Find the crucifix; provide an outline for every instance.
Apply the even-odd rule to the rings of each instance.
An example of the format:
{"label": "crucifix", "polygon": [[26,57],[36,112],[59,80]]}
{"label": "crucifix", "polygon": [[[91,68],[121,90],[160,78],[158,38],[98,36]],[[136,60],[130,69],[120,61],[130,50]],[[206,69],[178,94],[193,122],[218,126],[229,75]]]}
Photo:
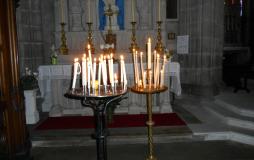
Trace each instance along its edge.
{"label": "crucifix", "polygon": [[116,34],[113,34],[112,29],[112,19],[111,19],[114,14],[118,14],[118,11],[113,11],[111,7],[111,4],[108,4],[108,8],[105,12],[104,14],[108,17],[109,25],[108,33],[106,35],[106,44],[114,44],[114,49],[113,47],[112,52],[115,52],[116,46]]}

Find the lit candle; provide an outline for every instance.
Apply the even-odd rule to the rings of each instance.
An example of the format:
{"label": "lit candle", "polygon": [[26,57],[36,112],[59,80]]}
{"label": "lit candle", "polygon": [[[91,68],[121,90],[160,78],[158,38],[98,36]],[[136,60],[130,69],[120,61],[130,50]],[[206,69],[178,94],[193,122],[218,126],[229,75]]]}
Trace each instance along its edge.
{"label": "lit candle", "polygon": [[157,64],[156,71],[156,81],[155,88],[159,83],[159,78],[160,72],[159,74],[160,70],[160,56],[161,55],[157,54],[157,61],[156,66]]}
{"label": "lit candle", "polygon": [[122,85],[123,83],[124,80],[122,79],[124,79],[123,70],[123,57],[121,54],[120,59],[120,81]]}
{"label": "lit candle", "polygon": [[[106,60],[106,56],[104,56],[103,65],[103,69],[102,67],[103,71],[103,84],[105,89],[106,89],[107,81],[107,71]],[[105,91],[106,93],[106,90]]]}
{"label": "lit candle", "polygon": [[139,83],[140,78],[139,77],[139,73],[138,60],[138,54],[137,50],[135,55],[136,63],[136,70],[137,74],[136,72],[137,76],[137,83]]}
{"label": "lit candle", "polygon": [[140,52],[140,56],[141,70],[141,74],[143,83],[144,85],[144,75],[143,62],[142,60],[143,52]]}
{"label": "lit candle", "polygon": [[146,77],[147,73],[148,72],[144,72],[144,76],[143,74],[144,78],[143,85],[145,89],[146,87],[146,82],[147,84],[146,79],[147,75]]}
{"label": "lit candle", "polygon": [[94,58],[94,61],[92,71],[93,69],[92,76],[92,87],[94,90],[95,86],[96,72],[96,58]]}
{"label": "lit candle", "polygon": [[118,80],[116,72],[114,75],[114,82],[117,83],[118,83]]}
{"label": "lit candle", "polygon": [[162,68],[163,69],[163,73],[165,69],[164,70],[166,63],[166,55],[164,55]]}
{"label": "lit candle", "polygon": [[158,0],[158,21],[161,21],[161,0]]}
{"label": "lit candle", "polygon": [[148,75],[149,73],[149,88],[151,88],[152,80],[151,76],[152,78],[152,71],[150,69]]}
{"label": "lit candle", "polygon": [[92,61],[91,54],[91,47],[89,43],[87,47],[88,47],[89,60]]}
{"label": "lit candle", "polygon": [[148,69],[151,69],[151,40],[152,39],[148,38],[147,49],[147,55],[148,53],[147,57],[148,65]]}
{"label": "lit candle", "polygon": [[88,89],[90,92],[91,82],[91,64],[89,60],[89,58],[87,58],[88,72],[87,83],[88,81]]}
{"label": "lit candle", "polygon": [[136,72],[137,74],[136,68],[136,64],[135,51],[133,51],[133,59],[134,63],[133,66],[134,72],[134,76],[135,86],[137,83],[137,76]]}
{"label": "lit candle", "polygon": [[113,59],[113,55],[111,52],[110,58],[111,72],[112,83],[114,87],[114,78],[113,75],[114,77],[114,72]]}
{"label": "lit candle", "polygon": [[123,69],[124,83],[124,91],[126,89],[127,85],[127,78],[126,74],[125,61],[123,59]]}
{"label": "lit candle", "polygon": [[102,66],[102,62],[101,58],[99,58],[99,62],[98,75],[98,84],[100,88],[101,80],[101,74]]}
{"label": "lit candle", "polygon": [[160,87],[163,87],[164,85],[164,70],[161,70],[160,83]]}
{"label": "lit candle", "polygon": [[81,71],[81,67],[78,61],[78,58],[75,58],[74,61],[74,65],[73,70],[74,68],[73,72],[73,76],[72,89],[76,89],[75,88],[77,77],[77,75],[79,75]]}
{"label": "lit candle", "polygon": [[64,11],[63,0],[60,0],[60,4],[61,14],[61,23],[64,23]]}
{"label": "lit candle", "polygon": [[87,85],[87,80],[86,67],[86,56],[84,53],[82,60],[82,85],[83,87]]}
{"label": "lit candle", "polygon": [[154,78],[153,76],[154,80],[154,84],[156,81],[156,74],[157,68],[156,70],[157,65],[156,64],[156,59],[157,53],[158,52],[154,51],[154,57],[153,70],[154,76],[153,74]]}
{"label": "lit candle", "polygon": [[142,87],[142,80],[139,80],[139,87]]}
{"label": "lit candle", "polygon": [[134,0],[131,1],[131,7],[132,5],[131,9],[132,13],[132,22],[135,22],[135,4]]}
{"label": "lit candle", "polygon": [[92,1],[88,0],[88,23],[91,23],[91,2]]}

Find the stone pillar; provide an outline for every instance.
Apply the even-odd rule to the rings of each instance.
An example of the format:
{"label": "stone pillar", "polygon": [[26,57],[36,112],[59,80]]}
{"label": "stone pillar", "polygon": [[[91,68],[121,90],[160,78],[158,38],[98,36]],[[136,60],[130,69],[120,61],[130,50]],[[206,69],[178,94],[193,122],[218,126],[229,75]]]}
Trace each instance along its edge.
{"label": "stone pillar", "polygon": [[189,46],[189,55],[178,55],[178,59],[181,65],[181,73],[183,88],[188,92],[194,94],[208,96],[212,96],[218,93],[218,87],[221,82],[222,59],[223,47],[223,41],[224,7],[224,1],[218,0],[198,0],[194,1],[186,0],[180,0],[179,13],[179,35],[190,35]]}

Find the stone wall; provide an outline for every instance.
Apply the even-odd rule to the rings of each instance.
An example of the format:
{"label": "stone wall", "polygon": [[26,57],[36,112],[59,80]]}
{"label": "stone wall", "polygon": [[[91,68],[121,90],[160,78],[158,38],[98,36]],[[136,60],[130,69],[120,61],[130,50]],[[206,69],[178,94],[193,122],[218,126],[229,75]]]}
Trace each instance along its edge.
{"label": "stone wall", "polygon": [[[221,80],[221,67],[223,43],[223,25],[224,5],[222,0],[178,0],[178,19],[166,19],[166,0],[161,0],[162,6],[161,12],[163,24],[162,29],[163,43],[169,49],[175,51],[174,60],[179,61],[181,65],[181,81],[185,87],[184,92],[188,93],[214,95]],[[58,49],[60,42],[60,0],[21,0],[17,15],[19,46],[21,65],[21,71],[24,71],[24,67],[29,67],[36,72],[39,65],[50,64],[50,56],[51,54],[50,47],[53,43]],[[66,28],[67,43],[69,50],[70,57],[83,53],[84,46],[87,36],[87,28],[86,24],[87,18],[87,0],[63,0],[64,4]],[[153,48],[156,41],[157,28],[156,24],[157,18],[157,0],[137,0],[136,9],[137,33],[137,43],[142,50],[145,50],[145,43],[148,36],[153,38]],[[124,19],[125,23],[125,30],[114,31],[117,35],[117,52],[126,54],[130,61],[131,59],[127,51],[130,45],[131,33],[131,0],[125,0],[125,15]],[[99,31],[98,4],[98,0],[93,0],[91,5],[93,28],[93,36],[96,52],[101,52],[99,46],[104,43],[103,37],[105,31]],[[176,39],[168,40],[166,35],[170,32],[176,33],[176,35],[190,35],[190,47],[188,55],[176,55]]]}

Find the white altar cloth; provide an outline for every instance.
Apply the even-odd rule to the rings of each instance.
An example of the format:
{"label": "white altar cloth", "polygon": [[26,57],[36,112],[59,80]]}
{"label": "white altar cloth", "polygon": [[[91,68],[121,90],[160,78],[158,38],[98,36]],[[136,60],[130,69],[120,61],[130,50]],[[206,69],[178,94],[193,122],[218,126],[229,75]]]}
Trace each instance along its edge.
{"label": "white altar cloth", "polygon": [[[41,96],[43,100],[42,105],[42,112],[50,112],[50,116],[54,116],[73,115],[77,114],[86,115],[91,115],[93,111],[89,108],[82,108],[80,101],[69,99],[64,97],[64,93],[66,93],[70,87],[71,83],[72,73],[72,65],[43,65],[38,67],[39,75],[38,79]],[[165,79],[165,85],[170,86],[168,91],[153,96],[153,112],[165,113],[166,112],[172,112],[172,108],[170,104],[170,91],[177,95],[181,95],[180,73],[180,67],[179,63],[175,62],[171,62],[166,64]],[[127,95],[128,99],[123,101],[115,110],[116,113],[127,114],[138,114],[146,112],[146,99],[145,95],[141,95],[130,92]],[[128,82],[128,86],[133,85],[133,64],[126,64],[126,70]],[[115,71],[119,70],[118,69],[118,64],[114,64]]]}

